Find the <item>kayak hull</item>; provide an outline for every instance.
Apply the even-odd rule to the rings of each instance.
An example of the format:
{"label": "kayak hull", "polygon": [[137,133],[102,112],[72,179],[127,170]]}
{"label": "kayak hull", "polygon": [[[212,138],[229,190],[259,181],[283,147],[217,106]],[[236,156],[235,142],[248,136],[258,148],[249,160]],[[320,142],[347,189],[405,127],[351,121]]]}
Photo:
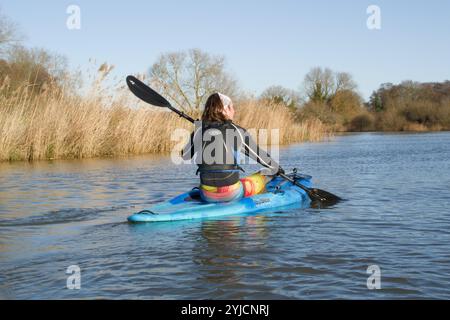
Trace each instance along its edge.
{"label": "kayak hull", "polygon": [[[267,192],[250,197],[235,201],[222,203],[208,203],[201,201],[198,190],[196,189],[178,196],[170,200],[153,206],[148,209],[132,215],[127,220],[134,223],[145,222],[156,222],[186,220],[246,214],[249,214],[296,205],[296,207],[304,208],[310,206],[310,199],[305,191],[299,187],[278,177],[277,177],[266,186]],[[292,177],[304,186],[310,188],[311,186],[311,176],[293,174]]]}

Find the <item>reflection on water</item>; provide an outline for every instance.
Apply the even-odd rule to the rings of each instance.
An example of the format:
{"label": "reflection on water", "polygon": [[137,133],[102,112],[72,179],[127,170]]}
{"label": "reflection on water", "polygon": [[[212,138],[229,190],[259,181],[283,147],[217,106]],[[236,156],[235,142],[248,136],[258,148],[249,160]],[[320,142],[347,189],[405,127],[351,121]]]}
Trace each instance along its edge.
{"label": "reflection on water", "polygon": [[[170,165],[169,158],[145,156],[115,159],[0,164],[0,298],[48,299],[53,298],[239,299],[244,298],[262,299],[335,298],[375,299],[388,298],[450,298],[450,252],[447,247],[450,242],[450,195],[446,191],[450,189],[450,133],[433,133],[429,134],[365,134],[340,136],[330,142],[297,145],[281,149],[281,162],[288,168],[299,167],[301,171],[312,175],[317,186],[348,199],[334,208],[324,210],[298,209],[214,219],[134,225],[126,223],[126,216],[194,187],[197,179],[194,168]],[[81,267],[82,287],[78,292],[66,289],[66,270],[71,264]],[[382,273],[382,290],[367,290],[367,266],[380,265]]]}
{"label": "reflection on water", "polygon": [[266,223],[267,218],[263,216],[251,216],[244,218],[232,218],[222,221],[205,221],[200,228],[201,236],[205,241],[197,241],[193,251],[193,262],[198,265],[199,274],[198,280],[213,285],[220,285],[231,286],[239,284],[242,280],[240,277],[240,269],[257,266],[257,261],[247,262],[245,259],[245,252],[263,250],[267,237]]}

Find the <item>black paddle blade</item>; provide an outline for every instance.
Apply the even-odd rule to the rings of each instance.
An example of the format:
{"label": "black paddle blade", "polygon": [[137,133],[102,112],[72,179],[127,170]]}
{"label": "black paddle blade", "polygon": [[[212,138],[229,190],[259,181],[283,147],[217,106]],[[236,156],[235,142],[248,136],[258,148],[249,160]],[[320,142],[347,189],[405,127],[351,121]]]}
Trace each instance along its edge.
{"label": "black paddle blade", "polygon": [[309,195],[312,201],[311,203],[311,207],[320,209],[321,208],[325,208],[330,207],[335,205],[342,200],[341,198],[337,196],[326,191],[319,189],[313,188],[309,190],[311,191]]}
{"label": "black paddle blade", "polygon": [[159,94],[141,81],[133,76],[129,76],[125,79],[130,90],[135,95],[139,98],[148,103],[155,106],[162,107],[169,107],[171,106],[169,102]]}

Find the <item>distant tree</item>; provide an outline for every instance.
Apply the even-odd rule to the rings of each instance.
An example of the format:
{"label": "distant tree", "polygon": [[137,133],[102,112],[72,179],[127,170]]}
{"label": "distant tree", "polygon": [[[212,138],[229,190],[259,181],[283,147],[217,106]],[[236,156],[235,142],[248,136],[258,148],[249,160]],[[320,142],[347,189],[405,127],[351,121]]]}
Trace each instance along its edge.
{"label": "distant tree", "polygon": [[279,86],[271,86],[263,91],[260,97],[261,99],[279,104],[282,104],[289,108],[294,109],[299,107],[301,102],[300,95],[296,91]]}
{"label": "distant tree", "polygon": [[225,58],[221,56],[213,56],[198,49],[192,49],[187,51],[167,53],[160,55],[156,62],[151,67],[149,73],[151,85],[158,91],[168,98],[179,108],[185,111],[192,111],[201,109],[209,95],[218,91],[235,98],[238,94],[237,83],[230,74],[225,71]]}
{"label": "distant tree", "polygon": [[343,72],[334,72],[328,68],[323,69],[319,67],[315,67],[305,76],[304,83],[304,88],[306,96],[312,101],[318,103],[329,102],[336,93],[343,90],[351,91],[356,89],[356,85],[350,74]]}
{"label": "distant tree", "polygon": [[369,99],[369,110],[373,111],[374,112],[380,112],[384,110],[386,106],[388,98],[389,92],[393,89],[394,85],[391,83],[383,83],[377,91],[374,91]]}
{"label": "distant tree", "polygon": [[22,37],[18,33],[16,24],[14,23],[4,15],[3,15],[1,11],[0,12],[0,56],[4,55],[6,51],[10,45],[16,44],[20,41]]}
{"label": "distant tree", "polygon": [[382,97],[378,91],[374,91],[370,97],[369,100],[368,106],[369,110],[376,112],[381,112],[383,109]]}
{"label": "distant tree", "polygon": [[372,113],[366,112],[364,112],[354,117],[351,121],[348,127],[349,130],[355,132],[370,131],[374,130],[375,118]]}
{"label": "distant tree", "polygon": [[301,122],[301,121],[313,119],[318,119],[324,124],[333,129],[338,126],[340,122],[340,118],[338,114],[330,111],[330,106],[325,103],[315,102],[311,100],[301,105],[303,106],[296,111],[296,120]]}
{"label": "distant tree", "polygon": [[56,85],[63,77],[66,73],[67,64],[65,58],[42,49],[29,49],[19,44],[23,37],[18,33],[16,24],[11,21],[4,15],[0,13],[0,83],[7,83],[9,88],[14,89],[21,86],[26,86],[26,88],[36,93],[40,92],[44,86]]}
{"label": "distant tree", "polygon": [[441,83],[422,83],[411,81],[404,81],[396,85],[390,83],[382,84],[379,89],[372,94],[369,103],[369,110],[378,112],[377,119],[377,127],[383,130],[417,130],[430,129],[434,130],[449,129],[450,125],[450,82],[446,81]]}
{"label": "distant tree", "polygon": [[350,120],[363,111],[363,100],[359,94],[351,90],[340,90],[335,94],[334,94],[329,103],[330,107],[331,107],[332,111],[340,115],[342,119],[344,125],[346,125]]}
{"label": "distant tree", "polygon": [[304,83],[305,92],[310,101],[321,103],[319,102],[326,102],[330,97],[332,93],[333,79],[333,75],[331,70],[327,68],[323,71],[322,68],[318,67],[314,68],[305,76]]}
{"label": "distant tree", "polygon": [[65,78],[67,67],[67,62],[64,56],[52,54],[43,49],[30,49],[20,46],[15,46],[7,52],[6,60],[2,60],[0,66],[2,77],[8,77],[11,88],[16,88],[22,85],[26,85],[30,89],[37,93],[41,91],[45,87],[58,85]]}
{"label": "distant tree", "polygon": [[337,72],[339,73],[335,73],[335,84],[334,95],[341,91],[354,91],[357,89],[357,85],[350,73],[342,72]]}

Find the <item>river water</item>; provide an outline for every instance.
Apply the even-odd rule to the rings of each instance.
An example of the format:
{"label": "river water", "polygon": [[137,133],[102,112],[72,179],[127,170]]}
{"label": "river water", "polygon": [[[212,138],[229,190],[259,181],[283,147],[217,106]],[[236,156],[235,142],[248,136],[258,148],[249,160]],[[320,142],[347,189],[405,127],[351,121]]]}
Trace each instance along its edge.
{"label": "river water", "polygon": [[[143,156],[118,159],[63,161],[0,164],[0,298],[15,299],[89,299],[93,298],[136,299],[373,299],[450,298],[450,133],[400,134],[380,134],[368,133],[338,136],[328,142],[293,145],[281,149],[281,163],[287,168],[298,167],[301,172],[312,175],[316,186],[339,195],[347,200],[330,209],[296,209],[274,214],[262,213],[253,215],[177,222],[134,225],[125,222],[128,215],[194,187],[196,183],[195,168],[173,165],[168,157]],[[66,283],[77,284],[67,272],[70,266],[78,266],[80,270],[80,290],[69,290]]]}

